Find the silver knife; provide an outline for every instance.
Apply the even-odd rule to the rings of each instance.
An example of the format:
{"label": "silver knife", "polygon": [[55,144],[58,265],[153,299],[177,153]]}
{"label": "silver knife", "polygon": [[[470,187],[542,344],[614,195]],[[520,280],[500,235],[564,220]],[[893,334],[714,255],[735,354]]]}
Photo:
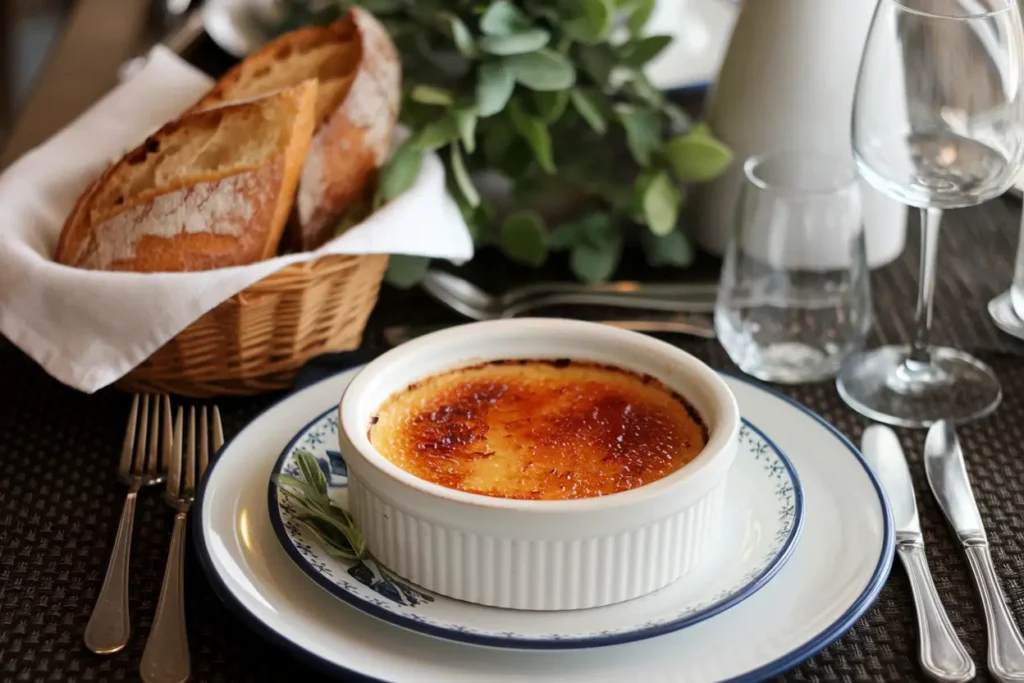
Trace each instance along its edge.
{"label": "silver knife", "polygon": [[[693,321],[689,322],[680,320],[606,320],[604,321],[593,321],[606,325],[639,332],[660,333],[671,333],[687,335],[707,339],[713,339],[717,337],[712,324]],[[388,346],[394,347],[418,337],[426,334],[455,326],[460,323],[450,324],[416,325],[401,325],[386,327],[381,334]]]}
{"label": "silver knife", "polygon": [[1009,609],[992,562],[987,535],[971,488],[961,447],[952,424],[946,421],[938,421],[928,429],[925,446],[925,466],[929,485],[942,510],[963,545],[982,603],[986,619],[988,640],[988,669],[1000,681],[1024,681],[1024,641]]}
{"label": "silver knife", "polygon": [[919,658],[923,671],[936,680],[947,682],[970,681],[975,675],[975,665],[955,631],[937,593],[926,558],[913,485],[908,465],[896,433],[884,425],[870,425],[862,436],[862,452],[881,484],[890,503],[896,532],[896,549],[909,578],[914,598],[919,629]]}

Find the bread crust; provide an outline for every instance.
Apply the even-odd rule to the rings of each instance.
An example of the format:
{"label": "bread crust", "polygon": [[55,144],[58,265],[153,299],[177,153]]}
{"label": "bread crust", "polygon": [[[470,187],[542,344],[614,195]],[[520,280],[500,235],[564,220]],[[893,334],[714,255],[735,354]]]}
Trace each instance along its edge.
{"label": "bread crust", "polygon": [[[333,65],[350,68],[350,85],[319,119],[302,172],[295,204],[294,220],[288,229],[287,245],[291,250],[306,251],[318,247],[333,237],[338,217],[366,188],[386,159],[399,114],[401,70],[397,51],[387,31],[373,15],[355,6],[341,18],[327,26],[302,28],[284,35],[262,47],[226,73],[206,96],[194,105],[194,110],[216,107],[235,98],[249,79],[258,79],[261,73],[278,66],[294,54],[330,43],[353,42],[357,51],[353,63]],[[316,73],[298,72],[294,78],[318,77]]]}
{"label": "bread crust", "polygon": [[276,96],[294,98],[295,112],[285,148],[258,166],[227,172],[193,173],[163,187],[141,191],[131,196],[118,196],[119,202],[97,202],[101,196],[121,193],[120,181],[127,176],[130,165],[146,163],[146,156],[159,148],[160,142],[176,131],[204,127],[240,111],[258,109],[261,101],[230,105],[215,111],[193,112],[167,124],[109,168],[84,191],[65,222],[55,256],[56,262],[85,269],[148,272],[194,271],[248,264],[276,254],[293,201],[298,180],[313,132],[317,82],[309,81]]}

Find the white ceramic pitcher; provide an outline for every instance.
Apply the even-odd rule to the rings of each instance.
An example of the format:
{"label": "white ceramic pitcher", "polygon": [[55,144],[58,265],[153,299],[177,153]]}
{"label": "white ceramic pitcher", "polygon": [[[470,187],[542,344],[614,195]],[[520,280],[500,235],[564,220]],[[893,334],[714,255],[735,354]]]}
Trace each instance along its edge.
{"label": "white ceramic pitcher", "polygon": [[[699,246],[720,255],[727,245],[743,175],[742,162],[748,155],[788,149],[800,149],[852,155],[850,138],[853,98],[860,61],[877,0],[745,0],[717,79],[707,97],[707,120],[715,134],[733,148],[737,161],[723,177],[696,190],[694,221],[689,227]],[[868,265],[874,267],[891,262],[904,248],[907,211],[904,206],[862,183]],[[822,234],[820,259],[830,261],[829,252],[838,246],[829,234]],[[894,98],[894,116],[900,116],[898,98]]]}

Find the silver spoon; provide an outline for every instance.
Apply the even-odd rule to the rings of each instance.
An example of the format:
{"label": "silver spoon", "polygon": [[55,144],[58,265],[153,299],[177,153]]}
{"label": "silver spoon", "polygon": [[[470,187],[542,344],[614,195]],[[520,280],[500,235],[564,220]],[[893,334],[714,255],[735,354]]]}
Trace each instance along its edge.
{"label": "silver spoon", "polygon": [[206,0],[202,6],[203,20],[205,31],[220,48],[234,57],[242,59],[261,47],[274,37],[271,28],[282,19],[284,10],[281,0]]}
{"label": "silver spoon", "polygon": [[463,278],[441,271],[429,270],[421,282],[421,287],[434,298],[462,315],[478,321],[512,317],[540,308],[558,305],[593,305],[681,313],[711,313],[714,309],[717,285],[709,283],[671,283],[645,284],[630,282],[589,285],[577,283],[535,283],[511,290],[501,295],[491,295]]}

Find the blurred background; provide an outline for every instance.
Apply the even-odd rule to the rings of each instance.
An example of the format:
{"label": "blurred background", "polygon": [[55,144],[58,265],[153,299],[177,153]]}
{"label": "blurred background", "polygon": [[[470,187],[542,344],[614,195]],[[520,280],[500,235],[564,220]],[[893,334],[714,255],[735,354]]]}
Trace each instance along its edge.
{"label": "blurred background", "polygon": [[[118,66],[127,58],[143,50],[167,30],[167,0],[0,0],[0,170],[27,149],[67,123],[116,83]],[[61,60],[61,54],[74,57]],[[49,91],[40,94],[39,87]]]}
{"label": "blurred background", "polygon": [[6,139],[18,108],[24,101],[52,46],[76,0],[3,0],[0,4],[0,44],[3,48],[0,58],[0,148]]}

